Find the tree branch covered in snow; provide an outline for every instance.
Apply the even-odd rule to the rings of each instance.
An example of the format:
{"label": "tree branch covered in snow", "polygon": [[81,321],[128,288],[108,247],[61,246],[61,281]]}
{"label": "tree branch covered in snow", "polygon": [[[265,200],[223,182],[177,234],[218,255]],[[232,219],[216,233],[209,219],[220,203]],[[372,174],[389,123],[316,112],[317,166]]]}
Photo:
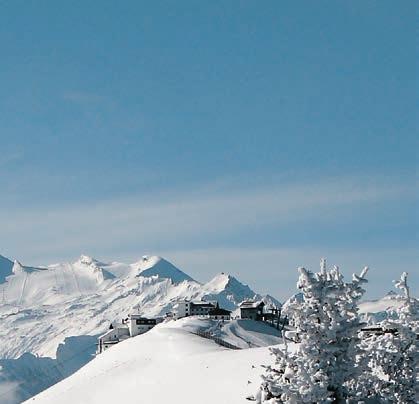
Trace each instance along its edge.
{"label": "tree branch covered in snow", "polygon": [[399,281],[394,281],[395,285],[395,287],[400,289],[403,290],[405,298],[408,300],[410,300],[410,293],[409,288],[407,282],[407,278],[408,274],[405,272],[403,272]]}
{"label": "tree branch covered in snow", "polygon": [[361,344],[365,356],[364,361],[367,365],[362,376],[357,382],[357,389],[363,392],[364,397],[374,398],[383,402],[405,404],[415,402],[415,392],[417,380],[417,370],[419,366],[418,342],[419,324],[419,315],[418,300],[410,297],[407,281],[407,274],[405,271],[395,286],[404,291],[404,303],[397,311],[397,319],[386,320],[379,324],[383,331],[379,333],[374,333],[363,338]]}

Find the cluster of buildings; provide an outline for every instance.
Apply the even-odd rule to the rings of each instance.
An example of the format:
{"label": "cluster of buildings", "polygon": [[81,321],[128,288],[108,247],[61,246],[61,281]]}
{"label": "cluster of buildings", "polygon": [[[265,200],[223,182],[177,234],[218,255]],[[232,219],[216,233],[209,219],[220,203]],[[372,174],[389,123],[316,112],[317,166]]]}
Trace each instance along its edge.
{"label": "cluster of buildings", "polygon": [[[123,319],[121,323],[112,323],[108,331],[98,338],[98,343],[97,354],[101,353],[110,347],[128,338],[142,334],[150,330],[156,325],[164,320],[164,318],[155,318],[151,319],[144,317],[139,314],[130,314],[127,318]],[[167,317],[178,319],[191,316],[196,316],[208,318],[215,320],[227,321],[231,319],[231,311],[219,307],[218,301],[191,301],[186,299],[177,302],[173,307],[174,313],[168,313]],[[276,327],[279,327],[280,310],[275,308],[266,312],[264,301],[246,300],[239,305],[240,315],[236,318],[249,319],[256,321],[264,321]]]}
{"label": "cluster of buildings", "polygon": [[101,353],[110,347],[128,338],[142,334],[152,329],[156,325],[164,320],[162,318],[154,319],[146,318],[138,314],[130,314],[127,318],[123,319],[121,323],[111,323],[109,330],[98,338],[98,343],[97,354]]}
{"label": "cluster of buildings", "polygon": [[187,300],[183,300],[177,302],[174,307],[174,313],[173,317],[177,319],[190,316],[202,316],[210,318],[216,320],[230,320],[231,316],[231,311],[220,308],[218,302],[209,302],[203,301],[195,302]]}
{"label": "cluster of buildings", "polygon": [[[190,316],[202,316],[217,320],[231,320],[231,311],[220,308],[217,302],[204,301],[196,302],[185,300],[175,303],[173,317],[177,319]],[[246,300],[239,304],[239,309],[240,313],[236,318],[249,319],[256,321],[262,321],[272,323],[280,319],[280,309],[276,308],[270,308],[266,311],[265,304],[262,300],[257,301],[253,300]]]}

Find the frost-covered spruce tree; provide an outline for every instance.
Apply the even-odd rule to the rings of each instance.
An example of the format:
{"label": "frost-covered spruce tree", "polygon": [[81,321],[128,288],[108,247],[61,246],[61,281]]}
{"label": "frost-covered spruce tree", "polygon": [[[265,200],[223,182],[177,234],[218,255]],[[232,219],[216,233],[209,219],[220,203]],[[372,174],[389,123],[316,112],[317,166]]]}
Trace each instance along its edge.
{"label": "frost-covered spruce tree", "polygon": [[260,402],[271,403],[317,403],[338,402],[349,398],[350,394],[347,385],[357,374],[355,363],[358,347],[358,332],[361,326],[358,315],[357,303],[365,291],[362,286],[366,281],[365,277],[368,267],[364,268],[360,276],[354,275],[351,283],[345,283],[338,267],[327,270],[325,260],[321,260],[321,271],[315,274],[303,268],[299,268],[300,275],[297,285],[303,295],[303,301],[291,303],[286,310],[298,334],[300,341],[295,352],[290,354],[287,350],[272,349],[276,361],[274,366],[267,366],[267,373],[263,376],[262,391]]}
{"label": "frost-covered spruce tree", "polygon": [[360,380],[362,387],[368,390],[368,396],[389,403],[397,403],[402,404],[415,403],[415,389],[419,356],[419,349],[417,336],[419,332],[419,312],[418,301],[410,296],[407,280],[407,273],[403,273],[400,280],[396,282],[395,286],[404,292],[403,303],[397,310],[397,318],[392,320],[386,320],[379,324],[383,332],[365,337],[362,341],[362,345],[369,361],[369,370]]}

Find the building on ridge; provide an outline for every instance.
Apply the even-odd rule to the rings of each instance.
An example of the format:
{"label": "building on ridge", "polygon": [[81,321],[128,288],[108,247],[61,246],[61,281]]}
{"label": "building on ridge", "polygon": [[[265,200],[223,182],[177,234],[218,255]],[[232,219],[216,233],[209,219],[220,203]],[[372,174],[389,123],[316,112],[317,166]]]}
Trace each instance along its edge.
{"label": "building on ridge", "polygon": [[101,353],[110,347],[128,338],[143,334],[153,328],[158,323],[158,319],[153,318],[153,319],[146,318],[139,314],[129,314],[127,318],[123,319],[121,323],[111,323],[109,330],[98,338],[97,354]]}
{"label": "building on ridge", "polygon": [[208,313],[209,318],[216,320],[230,320],[231,316],[231,311],[220,308],[218,303],[217,301],[216,307],[210,310]]}
{"label": "building on ridge", "polygon": [[128,327],[130,336],[133,337],[144,333],[152,329],[157,323],[157,319],[149,319],[138,314],[130,314],[125,321]]}
{"label": "building on ridge", "polygon": [[95,353],[99,354],[103,352],[112,346],[130,337],[129,330],[126,324],[122,323],[116,324],[111,324],[108,331],[102,335],[98,337],[97,352]]}
{"label": "building on ridge", "polygon": [[264,308],[265,304],[262,300],[258,301],[250,300],[246,300],[239,304],[240,311],[240,315],[241,319],[249,319],[257,321],[263,321],[264,313]]}
{"label": "building on ridge", "polygon": [[181,318],[191,316],[208,316],[209,311],[216,307],[216,303],[211,302],[201,301],[196,302],[184,299],[186,300],[181,300],[176,303],[174,307],[174,317],[178,319]]}

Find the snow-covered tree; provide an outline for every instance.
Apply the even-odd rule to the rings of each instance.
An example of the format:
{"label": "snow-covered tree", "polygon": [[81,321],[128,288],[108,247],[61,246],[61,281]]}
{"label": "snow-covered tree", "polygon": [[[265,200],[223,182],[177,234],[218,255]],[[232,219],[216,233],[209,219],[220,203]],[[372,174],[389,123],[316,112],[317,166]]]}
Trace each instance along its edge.
{"label": "snow-covered tree", "polygon": [[350,397],[349,382],[357,376],[359,369],[355,365],[355,359],[358,353],[358,332],[361,326],[358,315],[357,303],[365,291],[362,287],[366,281],[365,277],[368,267],[364,268],[359,276],[355,275],[350,283],[345,282],[337,266],[327,270],[325,260],[321,260],[320,272],[314,273],[299,267],[300,276],[297,285],[303,295],[303,301],[291,303],[287,308],[288,315],[297,332],[300,342],[295,352],[287,352],[289,350],[271,349],[276,360],[274,366],[268,366],[262,382],[260,402],[271,403],[318,403],[337,402]]}
{"label": "snow-covered tree", "polygon": [[395,282],[395,286],[404,292],[403,303],[397,311],[396,319],[385,320],[377,326],[383,331],[370,335],[364,336],[361,344],[368,362],[368,369],[358,381],[358,389],[367,392],[367,397],[375,398],[388,403],[406,404],[415,402],[415,390],[419,357],[418,351],[419,315],[418,301],[410,296],[407,280],[407,273],[403,272],[400,281]]}

